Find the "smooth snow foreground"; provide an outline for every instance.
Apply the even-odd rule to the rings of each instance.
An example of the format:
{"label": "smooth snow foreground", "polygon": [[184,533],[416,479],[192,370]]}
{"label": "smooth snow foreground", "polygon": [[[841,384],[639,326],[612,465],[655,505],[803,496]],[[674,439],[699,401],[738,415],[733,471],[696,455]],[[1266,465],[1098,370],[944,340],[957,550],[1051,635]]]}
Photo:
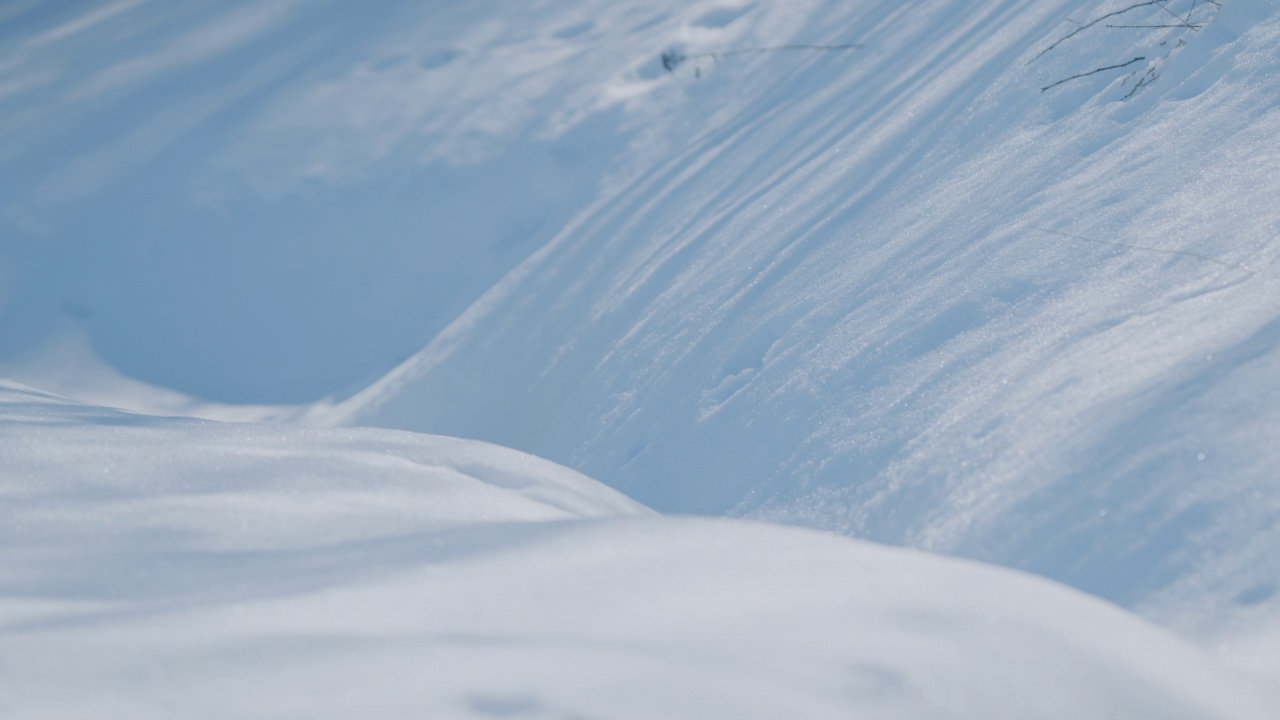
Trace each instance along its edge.
{"label": "smooth snow foreground", "polygon": [[389,431],[317,430],[146,417],[77,404],[11,383],[0,384],[0,539],[0,715],[6,718],[484,718],[1125,718],[1274,718],[1276,710],[1199,650],[1113,606],[1051,582],[1010,571],[801,530],[726,520],[662,518],[571,470],[486,444]]}

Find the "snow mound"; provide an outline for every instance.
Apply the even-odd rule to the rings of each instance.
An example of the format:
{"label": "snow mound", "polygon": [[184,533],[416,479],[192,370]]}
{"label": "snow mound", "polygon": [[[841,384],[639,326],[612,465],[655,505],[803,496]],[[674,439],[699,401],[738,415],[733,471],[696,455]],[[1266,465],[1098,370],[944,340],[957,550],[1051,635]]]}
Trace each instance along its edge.
{"label": "snow mound", "polygon": [[[258,552],[324,543],[353,543],[425,528],[439,529],[481,522],[527,522],[649,514],[644,507],[584,476],[529,455],[479,442],[390,431],[313,429],[154,417],[77,404],[6,381],[0,381],[0,448],[4,483],[0,495],[5,553],[21,552],[37,563],[18,572],[77,573],[93,567],[94,552],[107,549],[97,538],[110,537],[113,553],[130,547],[136,553]],[[41,554],[83,544],[83,567],[41,570]]]}
{"label": "snow mound", "polygon": [[72,403],[11,383],[0,384],[0,639],[0,708],[6,718],[487,718],[993,718],[1270,718],[1276,708],[1201,651],[1107,603],[1048,581],[1014,572],[807,531],[734,521],[657,518],[603,486],[544,461],[479,443],[374,430],[317,430],[146,417]]}
{"label": "snow mound", "polygon": [[[294,418],[321,425],[375,425],[493,441],[576,468],[659,510],[768,519],[1023,568],[1105,597],[1191,636],[1273,658],[1280,619],[1280,449],[1280,243],[1280,7],[1264,0],[1076,1],[610,0],[362,5],[281,0],[10,3],[0,20],[0,373],[100,403],[230,419]],[[180,551],[274,553],[303,549],[327,532],[338,545],[415,529],[636,512],[638,507],[549,465],[547,479],[521,488],[533,460],[466,445],[498,465],[450,464],[473,450],[411,435],[170,421],[67,404],[10,386],[0,468],[12,498],[15,567],[37,579],[102,535],[149,559],[167,542]],[[96,593],[92,558],[66,566],[68,584]],[[269,404],[331,398],[308,407],[218,407],[192,398]],[[558,710],[480,702],[499,714]],[[197,597],[200,582],[171,580]]]}

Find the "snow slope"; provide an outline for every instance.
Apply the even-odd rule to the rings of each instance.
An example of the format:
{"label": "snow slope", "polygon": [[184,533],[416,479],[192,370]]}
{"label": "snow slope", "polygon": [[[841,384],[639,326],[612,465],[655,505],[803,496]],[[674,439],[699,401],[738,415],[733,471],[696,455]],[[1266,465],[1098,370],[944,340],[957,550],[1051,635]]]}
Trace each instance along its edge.
{"label": "snow slope", "polygon": [[860,51],[747,54],[682,64],[627,107],[638,136],[594,202],[410,361],[335,411],[338,420],[482,438],[551,458],[598,478],[659,510],[766,518],[995,562],[1056,578],[1203,637],[1251,632],[1278,613],[1280,478],[1280,286],[1275,269],[1280,226],[1280,7],[1260,0],[1142,5],[1074,32],[1074,28],[1132,5],[1124,2],[939,2],[758,2],[722,28],[704,20],[708,6],[689,7],[669,43],[686,54],[747,47],[862,42]]}
{"label": "snow slope", "polygon": [[[607,113],[571,124],[554,107],[615,68],[591,62],[589,25],[638,24],[662,13],[639,2],[348,3],[335,0],[65,0],[55,3],[18,1],[0,7],[0,362],[31,361],[64,332],[84,332],[104,361],[131,377],[202,398],[235,403],[298,403],[362,388],[419,349],[503,274],[551,238],[577,208],[589,202],[608,161],[617,119]],[[577,72],[545,72],[581,57]],[[653,29],[646,43],[656,49],[662,30]]]}
{"label": "snow slope", "polygon": [[[661,511],[767,519],[1025,569],[1106,598],[1280,678],[1280,495],[1277,241],[1280,236],[1280,7],[1266,0],[906,0],[559,0],[360,4],[331,1],[20,0],[0,8],[0,374],[98,403],[176,413],[337,426],[374,425],[491,441],[571,466]],[[5,615],[25,624],[21,652],[94,658],[134,642],[131,670],[2,663],[22,670],[22,707],[53,714],[61,683],[135,688],[128,711],[164,713],[165,671],[185,691],[211,667],[249,689],[254,667],[296,687],[325,687],[361,662],[342,648],[290,680],[253,650],[266,622],[291,614],[346,571],[427,562],[376,538],[448,526],[640,511],[618,496],[549,468],[525,495],[453,458],[500,451],[382,431],[195,423],[55,402],[8,384],[1,465],[11,525]],[[781,579],[812,594],[861,574],[874,555],[916,577],[968,566],[804,533],[724,522],[644,520],[630,530],[540,525],[517,543],[504,524],[480,529],[550,568],[598,545],[623,557],[693,536],[758,552],[799,537],[785,565],[812,553],[829,564]],[[1061,638],[1088,637],[1081,686],[1096,687],[1119,666],[1155,679],[1147,699],[1186,692],[1222,704],[1235,696],[1203,658],[1124,616],[1056,588],[1005,611],[1047,631],[1046,655],[1072,657]],[[605,606],[642,588],[709,578],[716,607],[733,606],[761,576],[710,560],[597,589],[587,574],[563,581]],[[451,587],[498,587],[500,602],[480,625],[527,610],[531,628],[557,629],[563,615],[517,575],[486,585],[479,556],[448,579],[406,583],[433,597]],[[891,604],[946,609],[935,589],[870,597],[850,626],[790,604],[819,636],[886,624]],[[440,701],[461,713],[572,715],[537,688],[493,696],[456,694]],[[968,619],[981,586],[1021,598],[1022,577],[976,568],[951,593]],[[169,537],[200,555],[226,596],[158,554]],[[909,699],[957,716],[969,701],[941,701],[941,669]],[[340,596],[306,633],[343,636],[350,594]],[[751,637],[735,626],[711,641],[720,657],[752,657]],[[317,542],[352,551],[341,560],[278,570]],[[965,688],[1003,687],[1028,654],[1014,662],[951,672],[993,672]],[[119,595],[123,615],[79,623],[83,606]],[[979,647],[1019,633],[961,638],[932,629],[938,647]],[[156,567],[139,589],[95,568]],[[190,666],[165,664],[166,639],[180,629]],[[379,649],[387,669],[425,661],[412,650]],[[629,636],[622,611],[601,621],[601,637]],[[199,634],[226,621],[232,650]],[[686,652],[685,638],[654,625],[652,637]],[[24,517],[55,525],[19,543]],[[699,594],[674,594],[669,607],[697,611]],[[394,606],[396,593],[369,579],[368,591]],[[253,619],[235,626],[236,592]],[[158,610],[138,593],[161,588]],[[767,686],[753,669],[739,687]],[[548,671],[541,688],[573,678]],[[768,647],[767,621],[749,624]],[[39,558],[66,558],[65,575]],[[1146,663],[1188,651],[1163,669]]]}
{"label": "snow slope", "polygon": [[0,454],[6,467],[0,490],[0,714],[7,718],[489,718],[777,718],[1269,718],[1277,706],[1198,649],[1104,602],[1045,580],[1014,572],[806,531],[737,521],[659,518],[604,486],[535,458],[480,443],[376,430],[318,430],[141,416],[73,403],[10,382],[0,384]]}

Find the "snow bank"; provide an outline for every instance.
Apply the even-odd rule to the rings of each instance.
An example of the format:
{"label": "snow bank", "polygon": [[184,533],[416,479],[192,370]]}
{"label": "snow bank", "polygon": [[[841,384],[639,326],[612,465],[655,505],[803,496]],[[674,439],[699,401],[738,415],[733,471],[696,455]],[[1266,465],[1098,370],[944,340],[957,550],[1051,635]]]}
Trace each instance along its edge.
{"label": "snow bank", "polygon": [[[488,440],[552,459],[598,478],[658,510],[770,519],[1028,569],[1115,601],[1179,631],[1267,658],[1280,616],[1280,450],[1280,286],[1275,270],[1280,232],[1280,9],[1265,0],[1130,2],[1126,0],[849,0],[491,2],[364,5],[283,0],[208,3],[122,0],[106,3],[19,3],[0,13],[0,358],[4,374],[106,403],[239,418],[298,417],[317,424],[369,424]],[[589,485],[552,483],[554,498],[508,492],[444,461],[412,436],[202,425],[77,409],[101,421],[56,434],[29,398],[30,416],[6,426],[7,449],[29,443],[16,505],[96,531],[142,523],[138,553],[156,538],[187,537],[200,548],[297,548],[348,494],[367,520],[340,523],[352,536],[493,512],[512,521],[622,508]],[[209,493],[148,495],[139,482],[169,478],[171,464]],[[262,404],[331,399],[289,411],[202,406],[183,395]],[[100,467],[133,489],[108,506],[81,485],[83,473],[117,492]],[[260,463],[286,469],[279,486],[257,487]],[[341,477],[389,478],[366,498]],[[724,51],[855,43],[845,50]],[[456,483],[420,487],[419,465]],[[114,372],[181,391],[170,395],[131,384]],[[116,436],[147,452],[112,454]],[[687,58],[666,73],[661,53]],[[82,335],[109,368],[82,353]]]}
{"label": "snow bank", "polygon": [[549,463],[484,444],[376,430],[313,430],[138,416],[67,402],[10,382],[0,385],[0,714],[7,718],[482,718],[488,717],[731,718],[1269,718],[1276,710],[1205,654],[1109,604],[1040,578],[806,531],[734,521],[656,518],[608,488]]}
{"label": "snow bank", "polygon": [[[0,381],[0,456],[3,460],[6,553],[25,548],[33,555],[100,536],[115,537],[114,544],[136,553],[277,551],[318,542],[349,543],[429,526],[437,529],[483,522],[545,521],[651,513],[638,504],[584,476],[526,454],[478,442],[390,431],[313,429],[146,416],[69,402],[7,381]],[[84,557],[92,565],[93,548],[86,548]]]}
{"label": "snow bank", "polygon": [[996,562],[1051,576],[1196,633],[1244,632],[1277,613],[1280,400],[1280,280],[1274,272],[1280,234],[1279,12],[1274,3],[1232,0],[1220,4],[1148,3],[1103,20],[1132,2],[755,3],[725,28],[699,26],[703,5],[682,14],[670,43],[688,55],[744,47],[863,42],[860,51],[769,53],[684,63],[628,108],[642,131],[629,153],[633,160],[557,238],[511,274],[414,358],[337,410],[339,420],[485,438],[576,467],[660,510],[766,518]]}

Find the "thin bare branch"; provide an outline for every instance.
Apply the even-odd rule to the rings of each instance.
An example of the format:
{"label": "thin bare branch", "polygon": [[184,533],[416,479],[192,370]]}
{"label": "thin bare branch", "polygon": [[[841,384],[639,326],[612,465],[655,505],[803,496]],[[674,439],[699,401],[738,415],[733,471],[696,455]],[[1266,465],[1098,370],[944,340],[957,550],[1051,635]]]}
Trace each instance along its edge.
{"label": "thin bare branch", "polygon": [[1050,45],[1028,61],[1028,65],[1055,48],[1060,44],[1092,26],[1097,24],[1109,18],[1117,16],[1142,7],[1159,4],[1161,0],[1150,0],[1135,4],[1120,10],[1108,13],[1085,24],[1079,26],[1072,32]]}
{"label": "thin bare branch", "polygon": [[1042,92],[1070,81],[1111,70],[1123,68],[1146,59],[1145,57],[1137,57],[1127,62],[1095,69],[1091,71],[1080,73],[1058,81],[1047,86],[1041,88]]}
{"label": "thin bare branch", "polygon": [[1199,25],[1171,24],[1149,25],[1109,25],[1104,26],[1108,28],[1152,29],[1169,28],[1178,28],[1189,27],[1194,30],[1199,31],[1203,26]]}
{"label": "thin bare branch", "polygon": [[1198,31],[1198,29],[1191,26],[1188,21],[1185,20],[1171,10],[1162,1],[1157,3],[1158,6],[1167,13],[1179,21],[1185,27]]}

